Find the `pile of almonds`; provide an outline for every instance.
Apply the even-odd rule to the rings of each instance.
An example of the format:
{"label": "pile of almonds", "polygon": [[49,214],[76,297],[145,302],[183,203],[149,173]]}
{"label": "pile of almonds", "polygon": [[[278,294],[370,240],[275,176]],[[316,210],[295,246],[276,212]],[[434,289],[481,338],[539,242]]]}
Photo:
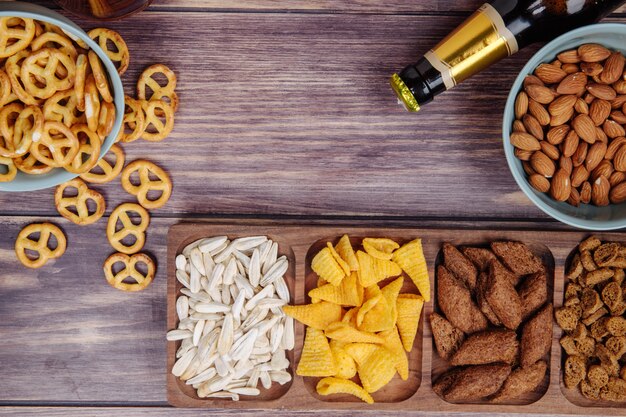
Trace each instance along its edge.
{"label": "pile of almonds", "polygon": [[522,90],[515,100],[515,119],[510,137],[516,157],[521,160],[529,182],[538,191],[549,194],[553,199],[577,206],[581,203],[601,206],[626,202],[626,147],[621,145],[626,144],[626,86],[625,57],[619,52],[613,52],[599,44],[585,44],[576,49],[561,52],[553,62],[540,64],[532,74],[525,78]]}

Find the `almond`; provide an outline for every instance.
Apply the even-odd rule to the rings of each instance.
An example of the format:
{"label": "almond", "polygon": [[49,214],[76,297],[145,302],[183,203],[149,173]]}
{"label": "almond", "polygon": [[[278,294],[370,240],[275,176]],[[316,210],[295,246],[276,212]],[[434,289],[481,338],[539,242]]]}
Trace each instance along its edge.
{"label": "almond", "polygon": [[598,141],[589,147],[585,160],[585,165],[586,169],[590,172],[594,170],[600,163],[603,159],[607,149],[607,145],[605,143]]}
{"label": "almond", "polygon": [[576,102],[577,98],[575,95],[562,95],[551,102],[548,108],[550,114],[554,116],[558,115],[572,109]]}
{"label": "almond", "polygon": [[613,139],[609,145],[608,146],[607,151],[605,155],[605,158],[610,160],[613,159],[617,151],[622,145],[626,143],[626,137],[618,137],[614,139]]}
{"label": "almond", "polygon": [[572,122],[572,126],[580,138],[586,142],[590,143],[594,143],[596,140],[596,135],[595,126],[591,118],[587,115],[583,114],[580,114],[574,118]]}
{"label": "almond", "polygon": [[573,107],[568,108],[568,109],[561,113],[553,115],[550,120],[550,126],[559,126],[564,124],[570,120],[574,114],[574,110]]}
{"label": "almond", "polygon": [[570,63],[568,64],[563,64],[561,68],[566,74],[572,74],[570,73],[580,72],[580,67],[576,64]]}
{"label": "almond", "polygon": [[596,99],[596,97],[591,94],[587,92],[584,96],[583,99],[588,105]]}
{"label": "almond", "polygon": [[622,111],[623,111],[622,107],[626,104],[626,94],[622,95],[618,95],[615,99],[610,101],[612,109],[622,109]]}
{"label": "almond", "polygon": [[563,170],[569,174],[571,174],[573,169],[572,159],[562,156],[559,159],[559,168]]}
{"label": "almond", "polygon": [[535,71],[535,75],[543,82],[547,84],[551,84],[558,83],[567,75],[565,71],[553,64],[540,64]]}
{"label": "almond", "polygon": [[551,103],[554,99],[556,95],[550,88],[539,85],[533,84],[526,87],[525,86],[525,90],[529,97],[541,104],[547,104]]}
{"label": "almond", "polygon": [[613,110],[610,114],[610,118],[618,123],[622,124],[626,124],[626,114],[619,110]]}
{"label": "almond", "polygon": [[609,196],[611,203],[616,204],[622,203],[622,202],[626,201],[626,182],[622,182],[611,188]]}
{"label": "almond", "polygon": [[589,116],[592,120],[595,125],[598,126],[602,124],[609,116],[611,112],[611,105],[609,101],[604,100],[600,99],[595,99],[589,107]]}
{"label": "almond", "polygon": [[551,180],[550,193],[553,198],[558,201],[565,201],[569,198],[571,191],[571,186],[569,173],[562,169],[558,169],[554,175]]}
{"label": "almond", "polygon": [[532,167],[528,161],[523,161],[522,164],[522,166],[527,176],[529,176],[537,173],[535,171]]}
{"label": "almond", "polygon": [[576,151],[578,147],[580,142],[579,137],[574,130],[570,130],[563,142],[562,149],[563,156],[567,157],[571,157]]}
{"label": "almond", "polygon": [[577,189],[572,187],[570,195],[568,199],[567,198],[567,203],[573,206],[578,207],[580,204],[580,195]]}
{"label": "almond", "polygon": [[600,74],[602,72],[603,68],[601,64],[596,62],[591,63],[585,62],[584,62],[580,64],[580,70],[589,76],[596,76]]}
{"label": "almond", "polygon": [[618,123],[612,120],[606,120],[603,125],[603,130],[606,135],[610,138],[614,138],[622,136],[625,136],[626,133],[623,127]]}
{"label": "almond", "polygon": [[528,107],[528,98],[527,94],[523,91],[522,91],[517,95],[514,106],[515,115],[516,119],[520,119],[527,113]]}
{"label": "almond", "polygon": [[525,114],[522,119],[526,132],[532,135],[539,140],[543,140],[544,134],[542,127],[539,123],[535,117],[529,114]]}
{"label": "almond", "polygon": [[550,61],[550,65],[552,65],[558,68],[561,68],[562,64],[558,59],[556,59],[551,62]]}
{"label": "almond", "polygon": [[549,124],[551,119],[549,113],[545,107],[539,103],[532,99],[529,99],[528,109],[529,113],[533,115],[539,122],[543,127]]}
{"label": "almond", "polygon": [[620,79],[619,79],[612,84],[612,86],[616,92],[618,94],[623,95],[621,94],[626,94],[626,80]]}
{"label": "almond", "polygon": [[584,182],[581,187],[579,194],[580,194],[580,199],[581,203],[588,204],[591,200],[591,184],[588,182]]}
{"label": "almond", "polygon": [[510,140],[511,144],[517,148],[530,151],[535,151],[541,149],[538,141],[535,137],[530,134],[522,132],[513,132],[510,136]]}
{"label": "almond", "polygon": [[602,175],[609,179],[610,183],[610,178],[614,170],[613,165],[610,161],[605,159],[601,161],[599,165],[594,169],[590,176],[592,182],[596,180],[600,175]]}
{"label": "almond", "polygon": [[604,142],[604,143],[608,144],[608,138],[606,134],[602,128],[600,127],[595,127],[596,131],[596,141]]}
{"label": "almond", "polygon": [[619,148],[616,152],[613,161],[614,168],[618,171],[626,171],[626,146],[621,145]]}
{"label": "almond", "polygon": [[572,187],[578,187],[585,181],[589,178],[589,173],[583,164],[573,169],[571,176],[571,181]]}
{"label": "almond", "polygon": [[609,204],[609,198],[610,186],[609,182],[607,178],[603,176],[599,176],[592,184],[591,197],[593,203],[597,206],[605,206]]}
{"label": "almond", "polygon": [[573,64],[580,62],[580,58],[577,50],[569,50],[560,53],[557,55],[557,59],[563,63],[565,64],[570,63],[575,63]]}
{"label": "almond", "polygon": [[540,144],[542,152],[546,154],[550,159],[554,160],[558,160],[560,156],[560,153],[557,147],[553,145],[546,141],[540,141]]}
{"label": "almond", "polygon": [[574,106],[575,111],[582,114],[588,114],[589,112],[589,105],[582,99],[581,98],[577,98],[577,100]]}
{"label": "almond", "polygon": [[548,131],[546,135],[546,139],[549,143],[553,145],[557,145],[561,143],[565,138],[570,129],[569,125],[562,125],[553,127]]}
{"label": "almond", "polygon": [[529,161],[533,153],[533,151],[529,151],[520,149],[515,147],[514,151],[514,155],[519,159],[524,162]]}
{"label": "almond", "polygon": [[614,171],[611,175],[609,179],[609,184],[610,182],[611,187],[615,186],[625,181],[626,181],[626,173],[621,171]]}
{"label": "almond", "polygon": [[611,100],[615,99],[617,95],[615,91],[611,86],[603,84],[599,84],[594,82],[595,83],[590,83],[586,85],[587,91],[595,97],[606,100]]}
{"label": "almond", "polygon": [[543,86],[544,84],[539,78],[533,75],[527,75],[524,80],[523,84],[524,90],[527,86],[532,85],[541,85]]}
{"label": "almond", "polygon": [[602,45],[590,43],[591,44],[585,44],[580,46],[577,51],[579,57],[581,61],[588,62],[597,62],[602,61],[608,58],[612,54],[609,50]]}
{"label": "almond", "polygon": [[548,178],[552,177],[556,169],[555,164],[546,154],[541,151],[537,151],[533,153],[530,159],[530,163],[532,168],[539,174],[543,175]]}
{"label": "almond", "polygon": [[571,94],[578,95],[583,92],[587,83],[587,76],[582,72],[578,72],[567,75],[558,85],[556,91],[560,94]]}
{"label": "almond", "polygon": [[589,144],[587,142],[581,141],[580,142],[576,150],[572,156],[572,163],[574,167],[581,165],[585,162],[587,153],[588,151]]}
{"label": "almond", "polygon": [[528,177],[529,184],[538,191],[544,193],[548,192],[550,188],[550,181],[546,178],[543,176],[539,174],[533,174]]}
{"label": "almond", "polygon": [[624,68],[624,56],[619,52],[612,52],[605,62],[604,67],[600,75],[600,79],[602,83],[609,84],[613,83],[621,78]]}
{"label": "almond", "polygon": [[513,123],[513,132],[526,132],[525,126],[521,120],[515,120]]}

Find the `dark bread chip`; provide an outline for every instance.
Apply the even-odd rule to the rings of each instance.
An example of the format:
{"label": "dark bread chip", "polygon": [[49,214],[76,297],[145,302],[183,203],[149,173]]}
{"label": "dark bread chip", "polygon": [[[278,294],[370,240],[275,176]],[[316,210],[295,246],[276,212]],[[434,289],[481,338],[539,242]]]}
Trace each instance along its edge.
{"label": "dark bread chip", "polygon": [[526,320],[530,316],[541,306],[548,301],[547,278],[545,272],[539,272],[526,277],[519,287],[518,291],[522,307],[522,320]]}
{"label": "dark bread chip", "polygon": [[492,324],[499,327],[502,326],[502,323],[489,304],[485,296],[485,284],[488,279],[488,273],[483,271],[479,273],[476,290],[475,292],[476,300],[478,306],[481,311]]}
{"label": "dark bread chip", "polygon": [[513,371],[506,380],[501,388],[491,400],[498,403],[518,398],[535,390],[540,385],[544,378],[547,370],[547,363],[544,361],[539,361],[534,364],[525,368],[518,368]]}
{"label": "dark bread chip", "polygon": [[523,368],[531,365],[544,357],[549,351],[551,346],[553,325],[552,318],[553,311],[552,304],[548,303],[535,314],[524,326],[522,331],[521,342],[520,363]]}
{"label": "dark bread chip", "polygon": [[437,296],[438,304],[448,320],[457,328],[467,334],[486,329],[488,323],[485,317],[473,301],[470,291],[464,284],[446,269],[443,265],[439,265],[437,271]]}
{"label": "dark bread chip", "polygon": [[520,242],[510,242],[495,242],[491,243],[491,247],[494,252],[511,271],[518,276],[539,272],[543,269],[543,265],[540,259],[532,253],[526,245]]}
{"label": "dark bread chip", "polygon": [[437,351],[443,359],[448,360],[457,350],[464,340],[464,333],[460,330],[454,327],[450,322],[440,315],[436,313],[432,313],[430,317],[431,328]]}
{"label": "dark bread chip", "polygon": [[514,287],[511,279],[512,275],[499,261],[493,260],[490,265],[489,270],[489,277],[485,285],[485,297],[494,312],[505,327],[514,330],[519,326],[522,320],[522,309],[520,297]]}
{"label": "dark bread chip", "polygon": [[444,266],[458,278],[462,280],[471,291],[474,291],[476,285],[477,271],[473,263],[454,246],[448,243],[443,243],[444,262]]}
{"label": "dark bread chip", "polygon": [[432,388],[435,393],[439,396],[443,398],[444,395],[457,379],[463,368],[453,368],[448,371],[439,377],[433,384]]}
{"label": "dark bread chip", "polygon": [[516,333],[510,330],[486,330],[488,331],[478,332],[471,335],[466,339],[450,360],[450,364],[454,366],[465,365],[480,365],[494,363],[505,363],[510,365],[514,364],[517,360],[519,349],[519,344]]}
{"label": "dark bread chip", "polygon": [[458,373],[449,387],[444,392],[443,396],[446,401],[453,402],[462,402],[479,400],[494,394],[499,390],[510,373],[512,369],[507,365],[478,365],[464,368]]}
{"label": "dark bread chip", "polygon": [[470,247],[462,247],[461,251],[468,259],[472,261],[479,271],[483,271],[487,269],[491,260],[496,259],[495,254],[490,250],[486,248]]}

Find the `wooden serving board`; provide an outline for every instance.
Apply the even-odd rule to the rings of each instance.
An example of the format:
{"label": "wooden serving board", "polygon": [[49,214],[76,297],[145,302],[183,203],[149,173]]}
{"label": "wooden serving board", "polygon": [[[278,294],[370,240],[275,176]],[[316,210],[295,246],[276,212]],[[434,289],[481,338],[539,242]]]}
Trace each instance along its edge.
{"label": "wooden serving board", "polygon": [[[291,371],[294,377],[292,382],[281,387],[276,385],[259,397],[243,398],[238,402],[219,399],[202,399],[170,373],[179,343],[168,342],[167,351],[167,395],[169,404],[180,407],[271,409],[314,410],[396,410],[453,412],[600,415],[624,415],[626,404],[595,404],[579,400],[578,394],[563,387],[561,374],[562,352],[559,342],[561,331],[556,323],[549,360],[549,375],[539,391],[523,401],[512,404],[454,404],[446,402],[432,391],[432,381],[442,370],[441,360],[434,349],[431,331],[427,318],[434,309],[434,271],[443,241],[458,245],[483,245],[496,240],[517,240],[530,245],[536,253],[540,254],[553,274],[549,275],[548,284],[556,308],[563,303],[564,269],[569,256],[579,242],[591,234],[586,232],[519,231],[511,230],[466,230],[399,228],[309,226],[270,223],[250,225],[199,223],[181,223],[171,227],[168,234],[167,266],[168,270],[167,330],[177,327],[175,301],[181,285],[175,278],[175,257],[188,243],[201,238],[225,234],[231,238],[256,235],[266,235],[279,243],[279,252],[288,255],[291,264],[285,278],[292,292],[292,302],[299,305],[307,302],[306,293],[314,279],[309,266],[312,250],[319,249],[326,240],[334,243],[346,232],[355,242],[364,237],[388,237],[400,242],[421,238],[431,281],[431,301],[425,305],[413,351],[410,356],[410,376],[408,381],[402,381],[396,376],[392,382],[394,389],[382,391],[373,395],[377,402],[370,405],[342,396],[320,396],[316,394],[313,379],[296,376],[294,370],[297,365],[303,344],[304,326],[297,322],[295,348],[289,357],[292,362]],[[622,241],[622,235],[615,233],[597,233],[601,240]]]}

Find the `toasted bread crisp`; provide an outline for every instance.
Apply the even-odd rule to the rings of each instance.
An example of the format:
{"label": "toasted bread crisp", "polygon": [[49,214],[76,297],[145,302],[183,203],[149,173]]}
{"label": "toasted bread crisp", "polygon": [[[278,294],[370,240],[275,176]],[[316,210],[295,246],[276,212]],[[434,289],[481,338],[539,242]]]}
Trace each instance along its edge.
{"label": "toasted bread crisp", "polygon": [[448,320],[436,313],[432,313],[430,317],[430,321],[433,335],[436,347],[439,354],[443,359],[448,360],[457,350],[463,341],[464,340],[464,336],[463,332],[453,326]]}
{"label": "toasted bread crisp", "polygon": [[470,334],[480,330],[484,330],[487,326],[487,320],[472,299],[469,289],[459,280],[452,275],[443,265],[439,265],[437,272],[438,285],[437,296],[438,302],[441,309],[449,321],[456,327],[465,333]]}
{"label": "toasted bread crisp", "polygon": [[455,366],[462,365],[478,365],[494,363],[505,363],[511,365],[515,363],[517,359],[519,347],[516,332],[509,330],[488,330],[470,335],[451,358],[450,363]]}
{"label": "toasted bread crisp", "polygon": [[521,342],[520,363],[522,367],[528,367],[544,357],[549,352],[552,339],[552,317],[553,311],[552,304],[548,303],[542,308],[524,325],[521,338]]}
{"label": "toasted bread crisp", "polygon": [[586,376],[586,360],[580,356],[571,355],[566,358],[564,369],[564,382],[566,387],[571,389],[576,387]]}
{"label": "toasted bread crisp", "polygon": [[476,288],[477,270],[473,263],[454,246],[449,243],[443,243],[444,262],[444,266],[459,279],[463,281],[468,288],[472,291]]}
{"label": "toasted bread crisp", "polygon": [[493,242],[491,245],[492,250],[513,273],[520,276],[523,275],[532,274],[541,271],[543,267],[541,260],[531,252],[529,248],[524,244],[520,242]]}
{"label": "toasted bread crisp", "polygon": [[600,398],[607,401],[621,402],[626,401],[626,381],[620,378],[614,377],[610,377],[609,381],[606,386],[600,389]]}
{"label": "toasted bread crisp", "polygon": [[485,316],[493,325],[498,327],[502,326],[502,323],[489,304],[485,296],[485,284],[488,279],[488,272],[484,271],[480,272],[477,280],[477,284],[475,293],[477,305],[481,311]]}
{"label": "toasted bread crisp", "polygon": [[495,254],[490,250],[486,248],[470,247],[465,247],[460,250],[468,259],[472,261],[477,268],[479,272],[484,271],[488,268],[490,261],[496,258]]}
{"label": "toasted bread crisp", "polygon": [[463,368],[453,368],[448,371],[439,377],[433,384],[432,389],[438,396],[443,397],[445,393],[452,385],[456,380],[460,373],[462,372]]}
{"label": "toasted bread crisp", "polygon": [[599,389],[603,387],[608,384],[609,380],[609,375],[603,367],[599,365],[592,365],[587,372],[587,380],[590,385],[595,388]]}
{"label": "toasted bread crisp", "polygon": [[501,388],[491,400],[498,403],[507,401],[512,399],[516,399],[536,389],[541,383],[545,376],[547,368],[547,363],[544,361],[539,361],[534,364],[525,368],[518,368],[513,371],[506,380]]}
{"label": "toasted bread crisp", "polygon": [[479,400],[492,395],[499,390],[510,373],[512,369],[507,365],[478,365],[464,368],[458,373],[449,387],[443,394],[445,400],[451,402],[462,402]]}
{"label": "toasted bread crisp", "polygon": [[512,330],[516,329],[522,321],[522,308],[520,298],[512,282],[512,275],[499,261],[495,260],[491,262],[489,269],[489,278],[486,283],[485,288],[485,296],[489,304],[504,326]]}
{"label": "toasted bread crisp", "polygon": [[547,281],[546,274],[542,271],[528,276],[520,285],[518,291],[520,297],[522,308],[522,319],[525,320],[529,317],[548,300]]}
{"label": "toasted bread crisp", "polygon": [[557,309],[555,313],[555,318],[558,324],[563,330],[567,331],[571,331],[575,330],[577,325],[579,321],[579,315],[577,315],[575,307],[571,306],[572,307],[562,307]]}

